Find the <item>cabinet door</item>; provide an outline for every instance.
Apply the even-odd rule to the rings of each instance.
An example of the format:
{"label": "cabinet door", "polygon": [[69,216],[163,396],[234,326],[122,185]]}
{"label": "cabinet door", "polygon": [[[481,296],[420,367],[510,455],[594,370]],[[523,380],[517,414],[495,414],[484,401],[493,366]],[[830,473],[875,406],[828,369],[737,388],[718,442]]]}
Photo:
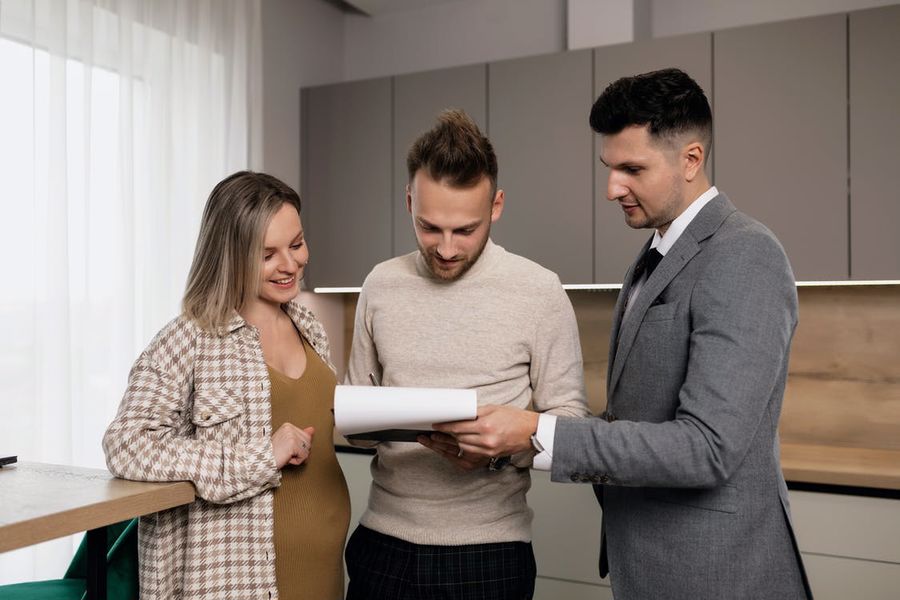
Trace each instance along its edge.
{"label": "cabinet door", "polygon": [[394,77],[394,92],[393,121],[394,143],[393,194],[391,199],[393,212],[393,256],[401,255],[416,250],[416,244],[411,219],[406,207],[406,187],[408,180],[406,160],[409,149],[417,137],[435,125],[437,115],[444,109],[453,108],[463,109],[486,133],[486,65],[474,65]]}
{"label": "cabinet door", "polygon": [[715,80],[714,141],[716,148],[715,180],[720,191],[725,192],[739,209],[763,222],[776,234],[785,248],[798,280],[839,280],[848,278],[847,102],[846,15],[836,15],[721,31],[714,34],[714,76]]}
{"label": "cabinet door", "polygon": [[307,284],[315,287],[360,286],[373,266],[391,256],[391,82],[389,78],[307,88],[302,93],[302,159],[303,219],[312,258],[307,273]]}
{"label": "cabinet door", "polygon": [[[705,33],[649,40],[594,49],[594,99],[600,95],[609,84],[620,78],[669,67],[677,67],[689,74],[703,89],[712,105],[712,65],[711,34]],[[620,207],[607,199],[607,185],[609,170],[599,160],[600,136],[595,135],[593,156],[595,176],[594,199],[595,222],[594,231],[595,238],[594,249],[595,254],[594,281],[598,283],[620,283],[627,269],[636,258],[641,246],[653,234],[652,230],[635,230],[628,227]],[[713,164],[711,155],[707,163],[707,173],[712,174]],[[585,123],[591,110],[589,106],[585,112]]]}
{"label": "cabinet door", "polygon": [[852,279],[900,279],[900,236],[896,233],[900,221],[900,171],[897,167],[897,144],[900,139],[900,80],[897,63],[900,52],[900,5],[851,13],[849,17],[850,105],[850,209],[851,274]]}
{"label": "cabinet door", "polygon": [[591,75],[591,50],[583,50],[493,63],[489,64],[488,117],[489,133],[498,157],[500,187],[505,190],[506,202],[502,217],[494,227],[492,238],[508,250],[531,259],[556,272],[564,283],[587,283],[592,279],[592,198],[591,135],[588,119],[592,98]]}

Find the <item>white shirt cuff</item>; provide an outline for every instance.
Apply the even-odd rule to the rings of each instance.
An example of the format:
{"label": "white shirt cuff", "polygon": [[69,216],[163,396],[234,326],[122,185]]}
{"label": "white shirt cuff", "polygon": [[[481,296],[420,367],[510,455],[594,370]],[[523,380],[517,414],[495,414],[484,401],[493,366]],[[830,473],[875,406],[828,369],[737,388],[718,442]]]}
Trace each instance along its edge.
{"label": "white shirt cuff", "polygon": [[535,455],[533,462],[533,468],[546,471],[551,471],[553,446],[555,435],[556,419],[556,415],[544,414],[540,414],[539,418],[537,431],[535,437],[538,443],[544,450]]}

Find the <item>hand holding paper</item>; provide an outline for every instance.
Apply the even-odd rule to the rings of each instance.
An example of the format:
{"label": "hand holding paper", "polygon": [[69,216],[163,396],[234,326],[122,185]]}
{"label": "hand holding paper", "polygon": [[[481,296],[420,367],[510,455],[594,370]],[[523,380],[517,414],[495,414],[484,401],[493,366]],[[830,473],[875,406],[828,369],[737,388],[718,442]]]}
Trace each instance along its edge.
{"label": "hand holding paper", "polygon": [[477,420],[452,423],[437,423],[436,430],[453,436],[465,454],[472,456],[491,457],[517,454],[531,449],[530,436],[537,431],[538,413],[509,406],[488,405],[478,409]]}

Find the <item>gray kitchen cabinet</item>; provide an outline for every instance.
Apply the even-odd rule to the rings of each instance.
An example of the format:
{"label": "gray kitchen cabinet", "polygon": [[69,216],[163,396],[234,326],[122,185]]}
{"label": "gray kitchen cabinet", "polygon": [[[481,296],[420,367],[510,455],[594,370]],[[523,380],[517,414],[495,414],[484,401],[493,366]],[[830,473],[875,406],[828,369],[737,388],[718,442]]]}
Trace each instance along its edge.
{"label": "gray kitchen cabinet", "polygon": [[394,78],[393,129],[393,193],[391,199],[393,214],[393,256],[402,255],[417,249],[410,216],[406,208],[406,186],[408,179],[406,160],[410,146],[420,134],[428,130],[435,124],[437,115],[444,109],[453,108],[463,109],[486,133],[487,102],[486,91],[486,65],[473,65],[398,76]]}
{"label": "gray kitchen cabinet", "polygon": [[308,88],[302,91],[302,193],[304,226],[310,246],[311,260],[307,272],[307,284],[314,287],[359,286],[373,266],[391,256],[391,171],[391,79],[378,79]]}
{"label": "gray kitchen cabinet", "polygon": [[900,236],[896,233],[900,220],[900,171],[897,167],[898,145],[900,138],[900,79],[897,62],[900,57],[900,5],[849,13],[850,179],[850,274],[853,279],[900,279]]}
{"label": "gray kitchen cabinet", "polygon": [[499,160],[499,183],[506,195],[505,209],[492,234],[493,239],[508,250],[531,259],[556,272],[564,283],[589,283],[592,278],[592,176],[591,153],[592,136],[587,122],[592,99],[591,74],[591,50],[583,50],[491,63],[488,67],[488,130]]}
{"label": "gray kitchen cabinet", "polygon": [[713,33],[715,98],[714,113],[715,179],[717,187],[729,196],[738,208],[765,223],[778,237],[785,248],[798,280],[841,280],[849,278],[848,258],[847,107],[846,15],[827,16],[727,30]]}
{"label": "gray kitchen cabinet", "polygon": [[498,243],[557,272],[564,284],[618,283],[650,232],[629,229],[618,206],[607,200],[607,170],[599,161],[600,137],[590,132],[588,117],[592,103],[608,84],[620,77],[671,66],[682,68],[701,84],[714,106],[714,140],[707,170],[713,182],[742,210],[771,227],[785,247],[798,280],[900,279],[900,239],[892,231],[900,219],[900,171],[893,166],[900,129],[900,79],[892,76],[899,51],[900,6],[609,46],[302,90],[302,192],[305,224],[313,255],[307,281],[317,287],[358,286],[375,263],[416,249],[411,222],[405,206],[406,154],[413,140],[432,125],[441,109],[455,107],[466,110],[491,138],[499,159],[499,183],[506,193],[506,208],[491,234]]}
{"label": "gray kitchen cabinet", "polygon": [[[594,99],[599,96],[608,85],[619,78],[669,67],[676,67],[688,73],[704,90],[709,100],[713,103],[711,34],[703,33],[649,40],[594,49]],[[600,136],[594,135],[594,211],[595,217],[594,230],[595,240],[594,283],[620,283],[627,269],[635,259],[642,245],[653,234],[652,230],[633,230],[627,226],[620,207],[607,199],[607,184],[609,171],[600,161]],[[707,163],[707,172],[712,178],[714,166],[711,155]],[[586,127],[591,105],[583,110]],[[714,142],[712,150],[717,149]]]}

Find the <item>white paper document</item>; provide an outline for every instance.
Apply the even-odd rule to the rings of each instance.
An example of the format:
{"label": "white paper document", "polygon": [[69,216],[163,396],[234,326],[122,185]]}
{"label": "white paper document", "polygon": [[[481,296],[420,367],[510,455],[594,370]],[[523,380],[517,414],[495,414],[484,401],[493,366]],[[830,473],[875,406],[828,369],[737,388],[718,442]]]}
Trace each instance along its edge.
{"label": "white paper document", "polygon": [[334,400],[335,429],[348,439],[388,441],[415,441],[417,435],[432,432],[432,423],[475,419],[477,415],[477,395],[475,390],[457,389],[360,386],[338,385],[335,389]]}

